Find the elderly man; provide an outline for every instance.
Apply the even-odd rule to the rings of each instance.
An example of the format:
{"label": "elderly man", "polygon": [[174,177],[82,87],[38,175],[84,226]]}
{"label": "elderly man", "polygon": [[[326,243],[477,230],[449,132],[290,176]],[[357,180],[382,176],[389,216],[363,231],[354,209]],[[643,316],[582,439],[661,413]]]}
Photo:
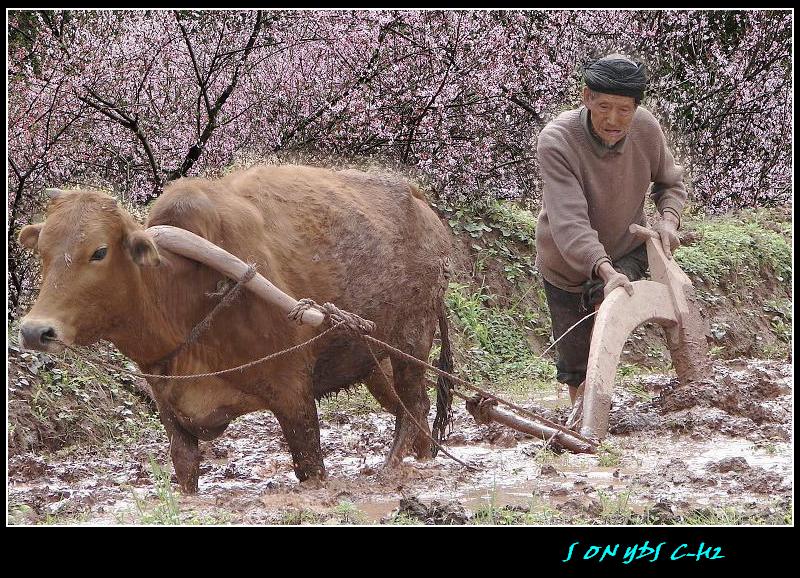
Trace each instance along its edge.
{"label": "elderly man", "polygon": [[[552,321],[553,337],[557,339],[592,310],[611,291],[621,286],[633,295],[632,282],[645,276],[648,267],[645,245],[628,231],[631,224],[645,225],[644,204],[648,189],[660,216],[654,227],[660,235],[665,252],[670,256],[679,243],[677,231],[687,194],[682,179],[683,168],[676,164],[659,123],[650,112],[640,106],[647,81],[644,66],[616,53],[587,64],[584,68],[583,106],[561,114],[544,128],[538,138],[537,154],[543,181],[543,200],[536,233],[537,265],[544,279],[544,286]],[[568,384],[573,405],[585,378],[594,317],[590,317],[578,325],[557,344],[557,381]]]}

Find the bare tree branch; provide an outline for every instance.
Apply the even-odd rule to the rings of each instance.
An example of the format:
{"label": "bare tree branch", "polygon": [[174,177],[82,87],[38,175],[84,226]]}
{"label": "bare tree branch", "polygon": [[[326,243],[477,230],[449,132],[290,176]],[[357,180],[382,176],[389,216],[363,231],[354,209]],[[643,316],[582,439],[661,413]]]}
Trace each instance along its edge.
{"label": "bare tree branch", "polygon": [[200,156],[207,142],[218,125],[217,120],[217,115],[236,87],[243,67],[253,49],[258,35],[262,27],[264,20],[263,12],[259,10],[256,14],[256,21],[245,49],[233,72],[230,82],[210,108],[206,125],[196,143],[192,145],[180,167],[166,172],[167,180],[172,180],[186,175]]}
{"label": "bare tree branch", "polygon": [[97,102],[96,102],[76,92],[77,98],[83,102],[122,126],[132,131],[143,146],[146,154],[153,174],[154,184],[154,191],[158,191],[163,184],[163,180],[160,169],[145,134],[139,123],[138,114],[134,113],[132,115],[125,111],[115,104],[104,99],[89,87],[84,87],[86,90]]}
{"label": "bare tree branch", "polygon": [[314,112],[304,118],[292,129],[280,136],[277,146],[273,147],[273,152],[277,152],[281,150],[288,141],[324,114],[327,109],[331,108],[348,96],[358,87],[368,82],[377,75],[380,69],[375,65],[380,55],[381,48],[388,32],[397,21],[396,19],[387,25],[382,27],[379,33],[378,40],[378,44],[360,75],[349,87],[337,95],[329,99]]}

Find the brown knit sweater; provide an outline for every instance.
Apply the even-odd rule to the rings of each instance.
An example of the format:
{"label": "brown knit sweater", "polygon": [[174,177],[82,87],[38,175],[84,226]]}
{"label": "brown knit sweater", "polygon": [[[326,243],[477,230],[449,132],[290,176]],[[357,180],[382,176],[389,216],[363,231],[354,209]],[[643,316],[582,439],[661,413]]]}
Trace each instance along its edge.
{"label": "brown knit sweater", "polygon": [[645,225],[644,204],[648,188],[654,183],[650,194],[660,214],[668,207],[680,216],[688,194],[682,180],[683,168],[675,163],[659,123],[651,113],[640,106],[636,111],[627,136],[612,148],[607,148],[589,133],[587,112],[584,107],[562,113],[542,130],[538,138],[537,154],[543,181],[543,199],[536,230],[536,265],[546,280],[557,287],[575,293],[580,292],[582,284],[592,276],[594,267],[604,256],[614,260],[628,253],[643,242],[629,233],[628,228],[633,223]]}

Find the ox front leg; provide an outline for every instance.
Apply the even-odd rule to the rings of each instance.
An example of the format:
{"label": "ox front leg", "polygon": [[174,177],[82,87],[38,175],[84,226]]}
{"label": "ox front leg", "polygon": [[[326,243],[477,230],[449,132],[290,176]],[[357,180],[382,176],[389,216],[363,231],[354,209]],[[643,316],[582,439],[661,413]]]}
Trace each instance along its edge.
{"label": "ox front leg", "polygon": [[319,423],[314,397],[310,394],[283,406],[273,405],[272,410],[278,420],[290,449],[293,460],[293,468],[298,479],[302,482],[309,480],[325,480],[326,474],[321,453]]}
{"label": "ox front leg", "polygon": [[425,389],[424,375],[425,369],[420,366],[410,364],[406,362],[393,360],[394,384],[397,395],[408,412],[401,406],[397,408],[395,433],[392,447],[386,461],[387,467],[393,467],[401,463],[404,457],[413,450],[417,459],[428,459],[432,457],[430,441],[430,429],[427,418],[430,408],[430,402]]}
{"label": "ox front leg", "polygon": [[160,418],[167,432],[170,442],[170,454],[178,482],[182,492],[186,494],[193,494],[197,492],[199,475],[200,455],[198,444],[198,438],[185,430],[177,421],[174,415],[169,411],[159,411]]}

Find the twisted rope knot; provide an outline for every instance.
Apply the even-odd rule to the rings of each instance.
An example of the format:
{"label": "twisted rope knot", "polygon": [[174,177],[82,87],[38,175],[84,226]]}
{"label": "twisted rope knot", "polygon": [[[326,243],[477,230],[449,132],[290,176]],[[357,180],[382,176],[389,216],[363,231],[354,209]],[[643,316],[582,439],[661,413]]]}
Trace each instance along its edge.
{"label": "twisted rope knot", "polygon": [[257,272],[255,263],[248,264],[248,268],[245,272],[242,277],[239,281],[240,284],[245,284],[254,278]]}
{"label": "twisted rope knot", "polygon": [[322,310],[329,324],[334,325],[343,324],[346,329],[354,333],[362,335],[369,334],[373,332],[375,328],[375,323],[369,320],[364,319],[356,314],[339,309],[332,303],[327,302],[322,305]]}
{"label": "twisted rope knot", "polygon": [[228,307],[237,298],[240,293],[242,286],[254,278],[257,272],[255,263],[249,264],[248,268],[239,280],[234,284],[231,279],[226,279],[221,282],[224,286],[216,293],[206,294],[210,297],[222,296],[222,299],[219,304],[220,307]]}
{"label": "twisted rope knot", "polygon": [[342,310],[331,303],[327,302],[321,306],[311,299],[304,298],[299,300],[296,306],[289,312],[288,316],[298,324],[302,324],[302,315],[306,310],[314,309],[322,313],[325,317],[326,323],[330,326],[342,325],[343,328],[355,334],[362,335],[368,334],[374,331],[375,327],[374,322],[364,319],[356,314]]}
{"label": "twisted rope knot", "polygon": [[477,394],[466,401],[466,407],[468,411],[473,417],[478,424],[488,424],[493,421],[489,413],[492,408],[498,405],[498,400],[489,398],[479,394]]}
{"label": "twisted rope knot", "polygon": [[311,309],[313,309],[321,311],[321,308],[312,299],[304,298],[297,301],[297,303],[288,314],[289,319],[293,320],[299,325],[303,325],[302,317],[305,312]]}

